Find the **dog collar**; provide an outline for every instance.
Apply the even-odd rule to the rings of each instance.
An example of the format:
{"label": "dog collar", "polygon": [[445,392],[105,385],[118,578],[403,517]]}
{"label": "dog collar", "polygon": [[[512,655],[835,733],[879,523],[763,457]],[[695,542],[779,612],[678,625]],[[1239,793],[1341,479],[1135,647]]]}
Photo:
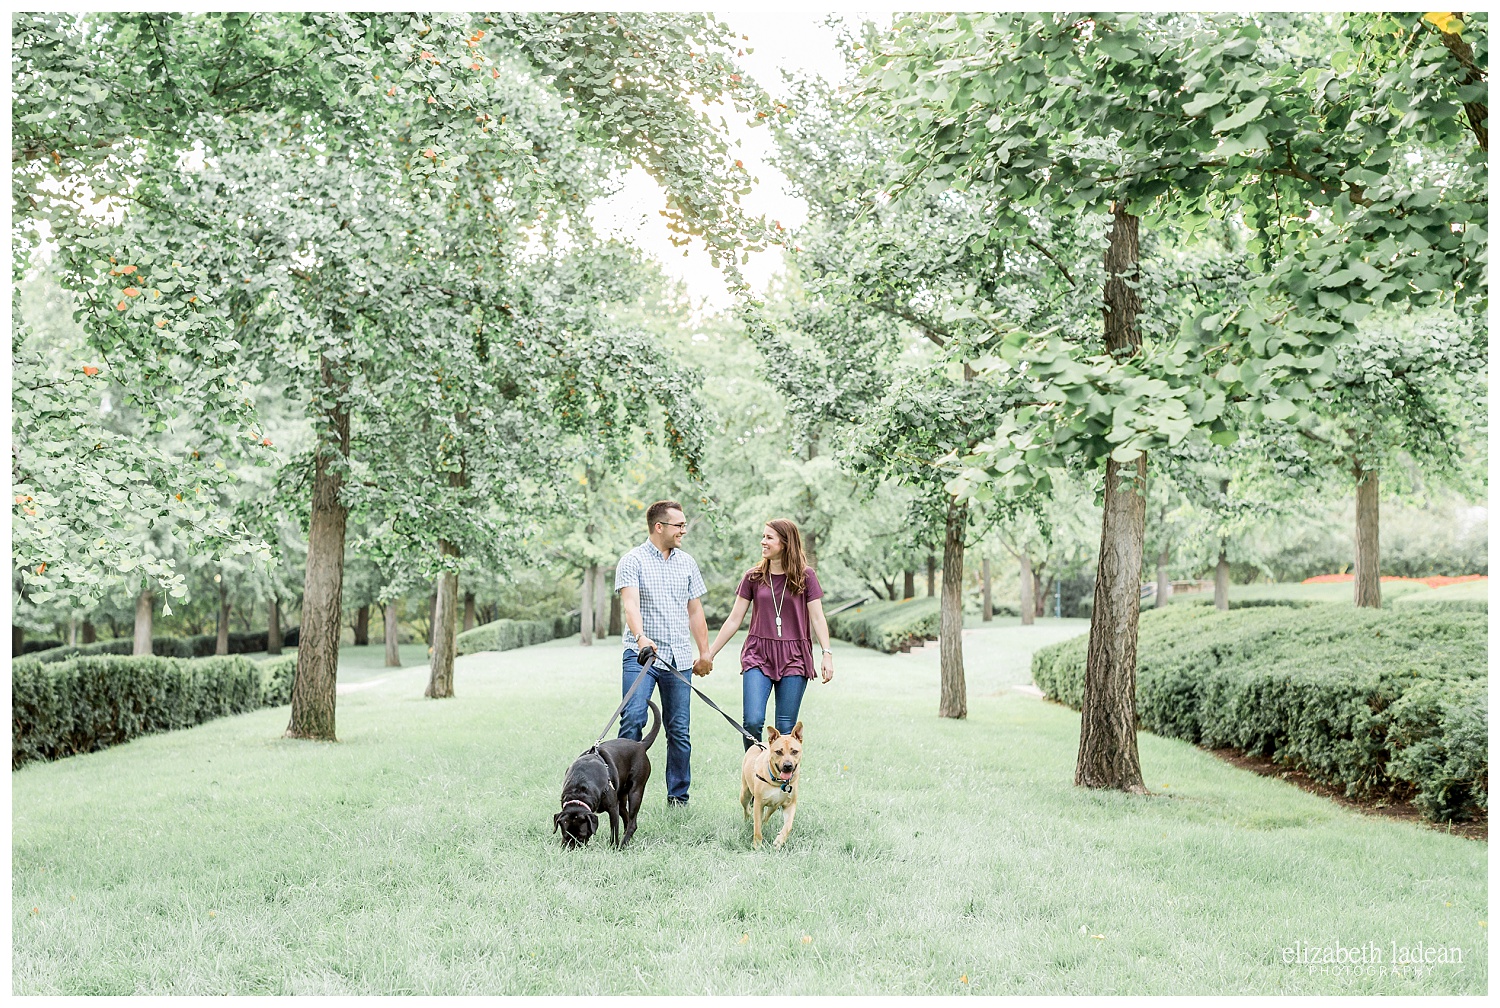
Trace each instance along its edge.
{"label": "dog collar", "polygon": [[792,779],[788,778],[784,780],[776,776],[773,770],[771,773],[772,780],[767,780],[756,773],[757,778],[768,784],[779,787],[779,789],[785,793],[790,793],[792,786]]}
{"label": "dog collar", "polygon": [[583,807],[591,813],[593,812],[592,808],[586,803],[577,799],[573,799],[564,802],[562,806],[564,809],[571,805],[578,805]]}

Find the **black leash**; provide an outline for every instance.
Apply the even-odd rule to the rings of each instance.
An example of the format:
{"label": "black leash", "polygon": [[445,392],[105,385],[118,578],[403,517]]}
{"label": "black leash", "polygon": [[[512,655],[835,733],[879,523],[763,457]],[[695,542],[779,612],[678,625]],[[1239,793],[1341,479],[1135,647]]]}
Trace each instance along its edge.
{"label": "black leash", "polygon": [[764,743],[751,734],[738,722],[725,712],[707,695],[696,687],[690,680],[683,676],[682,672],[674,667],[672,671],[689,686],[691,690],[712,708],[719,713],[747,740],[758,746],[764,747]]}
{"label": "black leash", "polygon": [[[672,671],[688,685],[702,700],[719,713],[747,740],[751,742],[755,747],[768,748],[764,743],[751,734],[738,722],[720,708],[707,694],[700,690],[681,674],[680,670],[673,668]],[[785,793],[790,793],[792,789],[792,781],[788,779],[784,780],[775,777],[774,771],[772,771],[773,780],[768,780],[756,773],[756,778],[767,784],[777,787]]]}
{"label": "black leash", "polygon": [[601,742],[602,743],[619,716],[657,658],[657,652],[653,649],[649,648],[638,655],[638,662],[641,666],[641,670],[636,677],[631,686],[626,692],[619,705],[607,721],[603,729],[593,744],[585,753],[596,750]]}

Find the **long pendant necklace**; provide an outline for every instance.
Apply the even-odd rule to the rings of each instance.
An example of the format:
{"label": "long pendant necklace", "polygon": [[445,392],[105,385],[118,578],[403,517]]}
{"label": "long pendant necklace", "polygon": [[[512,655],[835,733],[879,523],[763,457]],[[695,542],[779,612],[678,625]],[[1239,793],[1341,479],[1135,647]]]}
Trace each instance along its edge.
{"label": "long pendant necklace", "polygon": [[785,598],[787,581],[783,581],[781,600],[778,602],[774,584],[770,585],[775,613],[775,617],[774,621],[778,637],[783,636],[783,623],[781,615],[782,605]]}

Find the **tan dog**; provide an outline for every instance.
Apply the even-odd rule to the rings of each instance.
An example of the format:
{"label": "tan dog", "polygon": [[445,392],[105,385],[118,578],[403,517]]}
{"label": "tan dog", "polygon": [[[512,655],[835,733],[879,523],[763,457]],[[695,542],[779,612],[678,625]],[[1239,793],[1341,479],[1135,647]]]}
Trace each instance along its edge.
{"label": "tan dog", "polygon": [[740,801],[747,820],[753,818],[753,846],[760,847],[763,839],[763,825],[778,808],[783,814],[783,827],[773,843],[778,848],[783,845],[792,827],[795,813],[802,746],[802,722],[798,721],[790,734],[784,735],[768,725],[768,743],[747,749],[743,760]]}

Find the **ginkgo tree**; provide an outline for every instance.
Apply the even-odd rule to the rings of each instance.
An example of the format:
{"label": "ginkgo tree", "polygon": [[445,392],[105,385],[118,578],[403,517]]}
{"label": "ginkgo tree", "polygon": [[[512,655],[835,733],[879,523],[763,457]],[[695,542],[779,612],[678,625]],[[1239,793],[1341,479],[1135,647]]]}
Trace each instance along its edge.
{"label": "ginkgo tree", "polygon": [[[505,332],[515,322],[514,285],[495,280],[515,251],[580,210],[597,184],[631,161],[644,165],[669,192],[668,223],[683,240],[698,234],[722,262],[758,245],[766,234],[735,208],[748,180],[698,101],[725,101],[760,122],[778,110],[732,64],[739,43],[715,20],[698,14],[464,14],[108,15],[29,19],[23,61],[26,130],[16,142],[29,179],[26,213],[68,236],[65,279],[83,298],[91,344],[156,408],[185,393],[228,443],[269,448],[239,383],[275,371],[303,394],[318,437],[310,458],[309,554],[290,735],[332,739],[341,569],[355,413],[361,404],[364,354],[407,322],[429,328],[466,313],[466,325],[446,331],[450,342]],[[80,97],[110,105],[125,122],[82,132],[62,128],[56,112]],[[425,243],[465,199],[471,210],[441,247],[461,250],[458,263],[434,262]],[[117,225],[89,216],[85,206],[103,194],[123,216]],[[667,439],[680,446],[688,435],[668,424]],[[413,339],[402,354],[414,360],[424,349]],[[90,60],[102,39],[109,56]]]}
{"label": "ginkgo tree", "polygon": [[[1051,464],[1104,465],[1104,512],[1076,783],[1143,791],[1135,738],[1135,646],[1144,537],[1146,453],[1179,444],[1196,429],[1226,443],[1234,438],[1225,407],[1236,400],[1248,422],[1299,416],[1337,368],[1337,349],[1381,303],[1456,301],[1472,311],[1483,303],[1486,236],[1485,16],[1114,15],[1008,14],[913,15],[900,21],[867,66],[864,98],[901,138],[899,190],[957,188],[984,200],[998,245],[1020,248],[1034,233],[1039,213],[1065,235],[1104,226],[1100,328],[1091,332],[999,337],[992,380],[1035,382],[1035,404],[1019,409],[985,448],[968,456],[953,489],[1020,492]],[[1142,227],[1192,235],[1210,221],[1234,218],[1246,228],[1250,279],[1232,300],[1211,289],[1194,310],[1159,327],[1167,336],[1143,339],[1142,290],[1156,283],[1142,254]],[[972,311],[1003,318],[1002,305],[978,297]],[[1059,270],[1079,260],[1053,253]]]}

